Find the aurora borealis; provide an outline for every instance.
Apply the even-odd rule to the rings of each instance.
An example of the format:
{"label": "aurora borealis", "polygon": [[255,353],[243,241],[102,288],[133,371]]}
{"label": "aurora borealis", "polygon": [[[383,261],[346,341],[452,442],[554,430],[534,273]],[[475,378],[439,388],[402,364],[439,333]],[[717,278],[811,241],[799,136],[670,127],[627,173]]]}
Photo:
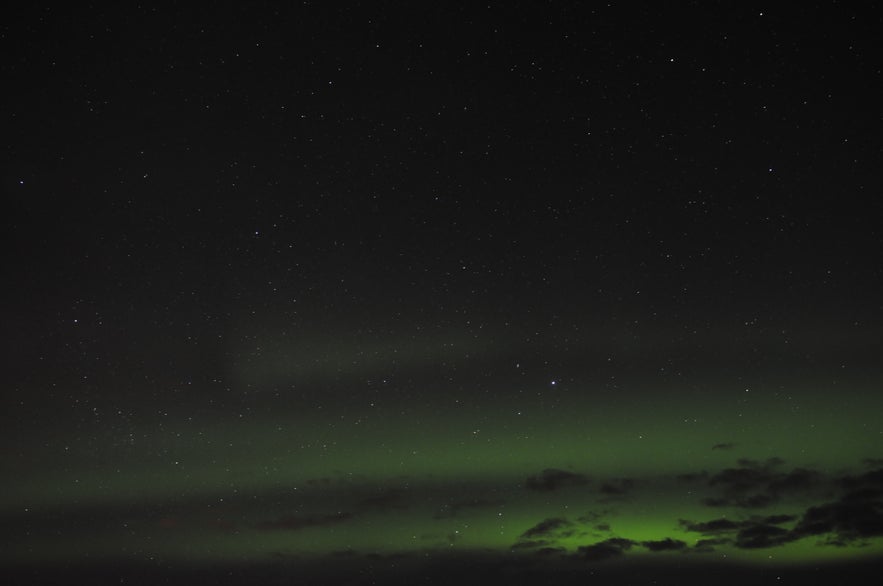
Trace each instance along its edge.
{"label": "aurora borealis", "polygon": [[[291,415],[200,415],[198,422],[162,415],[153,421],[131,422],[130,436],[120,444],[96,422],[93,430],[59,430],[36,460],[67,462],[66,469],[26,475],[3,500],[7,511],[26,505],[10,518],[30,528],[31,537],[16,544],[16,557],[40,559],[49,552],[61,558],[143,555],[205,561],[265,559],[268,553],[301,556],[346,551],[381,554],[460,550],[532,552],[541,548],[563,548],[573,554],[588,542],[619,538],[654,544],[676,539],[681,549],[746,561],[839,558],[860,542],[855,555],[879,554],[879,544],[857,519],[830,520],[824,529],[805,529],[812,507],[839,507],[851,494],[879,489],[879,460],[874,459],[879,399],[869,401],[870,389],[842,396],[845,406],[840,413],[824,413],[821,406],[804,400],[802,407],[812,415],[797,412],[792,398],[749,401],[735,397],[732,411],[704,405],[694,397],[677,398],[673,389],[645,402],[643,414],[632,405],[608,405],[600,412],[587,403],[558,398],[544,405],[542,394],[569,392],[563,387],[521,400],[506,413],[487,414],[495,405],[464,399],[418,411],[398,401],[395,407],[365,406],[348,414],[313,415],[292,425]],[[782,518],[774,527],[791,532],[750,543],[737,524],[770,528],[758,519]],[[66,438],[76,441],[78,434],[96,434],[94,445],[60,445]],[[734,524],[731,528],[700,529],[723,518]],[[872,523],[875,502],[860,510]],[[837,547],[819,547],[818,541],[844,541]],[[747,404],[756,414],[738,412]],[[843,429],[855,428],[843,439]]]}
{"label": "aurora borealis", "polygon": [[883,556],[883,249],[881,191],[879,16],[828,2],[770,9],[726,4],[465,4],[344,6],[263,5],[214,8],[17,8],[3,29],[5,96],[3,109],[5,232],[3,359],[0,564],[15,583],[447,583],[475,584],[832,583],[879,570]]}

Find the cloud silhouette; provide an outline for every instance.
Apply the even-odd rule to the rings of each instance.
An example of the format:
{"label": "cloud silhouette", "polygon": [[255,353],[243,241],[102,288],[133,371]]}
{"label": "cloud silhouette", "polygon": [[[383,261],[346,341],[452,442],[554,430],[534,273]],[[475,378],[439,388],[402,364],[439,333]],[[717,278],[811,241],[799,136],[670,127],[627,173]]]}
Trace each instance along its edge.
{"label": "cloud silhouette", "polygon": [[760,519],[760,522],[767,524],[772,524],[777,525],[793,521],[797,519],[795,515],[780,514],[778,515],[771,515]]}
{"label": "cloud silhouette", "polygon": [[778,546],[793,541],[798,538],[791,532],[778,526],[768,524],[758,524],[745,527],[738,532],[734,544],[741,549],[749,549],[768,548]]}
{"label": "cloud silhouette", "polygon": [[602,561],[619,557],[626,551],[632,547],[637,543],[629,539],[621,538],[611,538],[600,542],[586,546],[580,546],[577,551],[577,556],[587,561]]}
{"label": "cloud silhouette", "polygon": [[563,554],[567,552],[566,548],[562,547],[543,547],[539,549],[534,553],[538,556],[546,557],[558,554]]}
{"label": "cloud silhouette", "polygon": [[785,493],[789,493],[804,492],[817,486],[822,481],[822,475],[818,472],[813,470],[802,468],[797,468],[786,474],[777,476],[771,479],[767,488],[774,495],[781,495]]}
{"label": "cloud silhouette", "polygon": [[562,538],[571,537],[575,532],[573,523],[567,519],[563,518],[547,518],[528,529],[520,535],[518,541],[510,547],[517,549],[535,548],[553,545],[557,540]]}
{"label": "cloud silhouette", "polygon": [[606,500],[622,498],[628,495],[634,487],[636,483],[633,479],[625,478],[604,482],[599,489],[600,492],[608,497]]}
{"label": "cloud silhouette", "polygon": [[742,492],[763,486],[774,476],[774,471],[782,462],[777,459],[772,459],[763,464],[755,461],[740,458],[738,468],[727,468],[712,476],[708,482],[709,486],[722,486],[729,490]]}
{"label": "cloud silhouette", "polygon": [[653,552],[672,551],[681,551],[687,549],[687,543],[683,541],[670,538],[664,538],[666,539],[655,541],[644,541],[639,544]]}
{"label": "cloud silhouette", "polygon": [[689,483],[706,480],[709,474],[705,471],[694,473],[684,473],[675,475],[676,480],[680,482]]}
{"label": "cloud silhouette", "polygon": [[702,539],[697,541],[692,550],[697,553],[707,553],[714,552],[717,545],[724,545],[732,543],[732,540],[728,538],[712,538],[710,539]]}
{"label": "cloud silhouette", "polygon": [[875,498],[883,498],[883,468],[870,471],[859,476],[846,476],[840,480],[840,484],[848,493],[843,497],[850,500],[861,500]]}
{"label": "cloud silhouette", "polygon": [[[808,507],[799,518],[793,515],[778,514],[738,521],[723,518],[700,522],[681,520],[680,524],[685,530],[712,536],[735,534],[734,546],[744,549],[756,549],[773,547],[808,537],[827,537],[821,545],[843,546],[870,538],[883,536],[883,467],[855,476],[843,476],[834,482],[842,491],[840,498],[834,501]],[[771,500],[777,500],[783,495],[798,493],[823,485],[823,477],[817,472],[799,467],[785,474],[774,470],[774,466],[743,462],[742,468],[727,470],[713,477],[710,483],[723,484],[733,490],[750,491],[760,486],[768,492],[750,497],[764,496]],[[779,525],[797,520],[793,529],[785,529]]]}
{"label": "cloud silhouette", "polygon": [[509,547],[512,549],[525,549],[540,548],[548,546],[551,546],[552,542],[548,540],[541,539],[539,540],[520,540],[511,546]]}
{"label": "cloud silhouette", "polygon": [[855,501],[844,499],[837,502],[811,507],[807,510],[795,528],[794,533],[800,537],[828,534],[834,534],[835,539],[829,542],[833,545],[842,545],[869,538],[883,536],[883,503],[878,500]]}
{"label": "cloud silhouette", "polygon": [[543,536],[543,537],[555,534],[562,528],[571,526],[573,524],[565,518],[549,518],[535,525],[523,533],[519,538],[530,539]]}
{"label": "cloud silhouette", "polygon": [[702,499],[702,503],[710,507],[727,507],[750,508],[763,508],[768,506],[776,500],[771,495],[767,494],[754,494],[756,495],[729,497],[710,497]]}
{"label": "cloud silhouette", "polygon": [[704,522],[694,522],[682,519],[678,522],[686,531],[697,532],[707,535],[716,535],[722,533],[730,532],[738,529],[741,524],[728,519],[722,518]]}
{"label": "cloud silhouette", "polygon": [[605,509],[601,511],[591,511],[584,514],[577,518],[577,521],[580,523],[589,525],[593,524],[602,519],[610,514],[610,509]]}
{"label": "cloud silhouette", "polygon": [[780,458],[771,458],[764,462],[745,459],[738,460],[739,467],[725,469],[711,476],[708,481],[708,486],[720,490],[722,494],[705,498],[701,501],[707,506],[716,507],[763,508],[780,501],[783,497],[798,494],[805,494],[819,487],[823,481],[822,475],[816,471],[803,468],[796,468],[787,473],[779,469],[784,463]]}
{"label": "cloud silhouette", "polygon": [[[799,518],[793,515],[779,514],[736,521],[722,518],[704,522],[681,520],[680,524],[685,530],[712,536],[725,536],[734,535],[732,543],[740,549],[759,549],[775,547],[807,537],[826,537],[819,545],[843,546],[871,538],[883,536],[883,467],[857,476],[844,476],[835,483],[843,492],[838,500],[808,507]],[[739,490],[749,490],[753,486],[745,479],[753,479],[765,486],[773,499],[782,494],[806,490],[821,483],[821,475],[813,470],[795,469],[788,473],[771,472],[768,466],[751,465],[718,477],[731,486],[738,486]],[[795,526],[790,530],[779,526],[796,520]]]}
{"label": "cloud silhouette", "polygon": [[544,469],[539,475],[534,475],[527,478],[525,482],[526,488],[534,491],[545,492],[554,491],[565,487],[586,485],[590,480],[584,475],[570,472],[558,469]]}
{"label": "cloud silhouette", "polygon": [[774,526],[796,520],[798,517],[791,515],[772,515],[764,517],[755,516],[743,521],[735,521],[730,519],[722,518],[704,522],[694,522],[682,519],[678,522],[686,531],[715,536],[727,533],[732,533],[761,526]]}
{"label": "cloud silhouette", "polygon": [[707,548],[725,543],[732,543],[737,547],[744,549],[753,549],[773,547],[801,538],[795,532],[778,526],[784,523],[793,521],[798,517],[780,514],[763,517],[757,516],[742,521],[738,521],[722,518],[704,522],[694,522],[680,519],[679,524],[687,531],[700,533],[704,535],[714,536],[714,539],[698,541],[695,547],[707,550]]}

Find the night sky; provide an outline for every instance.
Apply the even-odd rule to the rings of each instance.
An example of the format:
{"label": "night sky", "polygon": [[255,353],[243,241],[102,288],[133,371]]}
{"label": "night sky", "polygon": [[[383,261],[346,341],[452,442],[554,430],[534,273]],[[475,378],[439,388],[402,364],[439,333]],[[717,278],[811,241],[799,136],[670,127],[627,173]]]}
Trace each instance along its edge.
{"label": "night sky", "polygon": [[883,61],[881,14],[869,2],[733,3],[410,2],[247,3],[235,4],[21,6],[7,9],[0,25],[3,232],[0,569],[19,583],[89,578],[98,583],[526,583],[827,583],[883,567]]}

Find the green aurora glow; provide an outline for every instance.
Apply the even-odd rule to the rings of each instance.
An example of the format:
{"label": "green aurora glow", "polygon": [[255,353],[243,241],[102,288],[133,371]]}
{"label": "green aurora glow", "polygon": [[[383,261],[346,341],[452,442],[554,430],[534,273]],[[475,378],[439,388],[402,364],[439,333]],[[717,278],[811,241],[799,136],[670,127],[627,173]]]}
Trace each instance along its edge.
{"label": "green aurora glow", "polygon": [[0,121],[4,240],[0,414],[0,574],[7,583],[487,585],[662,584],[741,586],[870,583],[862,574],[883,572],[883,195],[880,12],[873,3],[563,2],[397,2],[79,3],[9,3],[0,34],[5,95]]}
{"label": "green aurora glow", "polygon": [[[637,542],[674,540],[686,543],[675,552],[653,552],[636,544],[624,556],[711,556],[752,563],[855,559],[883,554],[883,539],[850,533],[851,528],[833,524],[829,531],[802,535],[796,530],[808,508],[838,501],[844,480],[864,474],[879,455],[881,398],[857,386],[831,402],[830,388],[801,393],[799,402],[785,391],[753,388],[734,393],[732,408],[722,408],[719,395],[704,405],[693,392],[637,393],[642,405],[608,403],[600,409],[561,382],[496,410],[481,400],[445,400],[434,406],[368,406],[360,410],[296,418],[290,413],[189,418],[168,414],[136,423],[105,441],[77,441],[90,431],[57,429],[42,447],[21,447],[19,473],[11,476],[0,504],[5,517],[28,529],[27,536],[3,550],[6,560],[43,562],[80,559],[267,560],[273,555],[320,557],[347,550],[358,555],[474,551],[529,557],[541,548],[555,548],[558,556],[578,553],[579,548],[615,537]],[[775,526],[795,536],[750,547],[739,544],[737,529],[706,534],[687,530],[686,524],[722,519],[745,523],[774,515],[788,516]],[[559,519],[562,526],[529,540],[525,534],[547,519]],[[714,478],[725,470],[745,472],[745,479],[731,484]],[[768,502],[750,506],[735,502],[757,493],[769,493]],[[724,496],[733,502],[710,507],[704,499]],[[713,538],[723,540],[712,547],[696,548],[697,542]],[[50,462],[54,465],[27,469],[27,461]],[[788,477],[796,471],[809,471],[805,478]],[[552,477],[544,486],[544,469]]]}

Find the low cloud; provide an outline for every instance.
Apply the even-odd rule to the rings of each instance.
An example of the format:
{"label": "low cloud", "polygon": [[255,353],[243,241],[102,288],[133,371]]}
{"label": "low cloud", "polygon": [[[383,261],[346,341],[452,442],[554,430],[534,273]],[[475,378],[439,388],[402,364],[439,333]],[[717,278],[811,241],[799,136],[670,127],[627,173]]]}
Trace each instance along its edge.
{"label": "low cloud", "polygon": [[662,540],[652,541],[644,541],[639,544],[652,552],[675,551],[683,551],[688,547],[686,542],[670,538],[666,538]]}
{"label": "low cloud", "polygon": [[684,473],[676,475],[675,477],[677,481],[685,483],[691,483],[701,481],[705,481],[708,477],[708,473],[705,471],[694,473]]}
{"label": "low cloud", "polygon": [[706,535],[716,535],[722,533],[730,532],[738,529],[740,523],[727,519],[722,518],[704,522],[694,522],[683,519],[679,521],[680,525],[687,531],[696,532]]}
{"label": "low cloud", "polygon": [[736,547],[743,549],[754,549],[775,547],[797,539],[791,531],[771,524],[756,524],[744,528],[739,531],[736,536],[735,543]]}
{"label": "low cloud", "polygon": [[585,546],[580,546],[577,551],[577,556],[584,560],[594,562],[612,559],[622,556],[624,552],[632,548],[637,543],[629,539],[619,538],[611,538],[600,542]]}
{"label": "low cloud", "polygon": [[833,534],[834,538],[829,544],[836,545],[843,545],[869,538],[883,536],[883,502],[871,500],[857,502],[845,500],[809,508],[794,529],[794,533],[800,537],[829,534]]}
{"label": "low cloud", "polygon": [[805,494],[818,488],[822,483],[823,477],[818,471],[802,468],[796,468],[788,472],[780,470],[784,463],[780,458],[771,458],[764,462],[742,459],[738,461],[739,467],[725,469],[709,478],[707,485],[718,490],[721,494],[703,499],[704,504],[711,507],[731,507],[755,509],[767,507],[779,501],[784,497],[799,494]]}
{"label": "low cloud", "polygon": [[611,512],[609,509],[605,509],[601,511],[591,511],[584,514],[577,518],[577,522],[590,525],[603,519],[611,514]]}
{"label": "low cloud", "polygon": [[617,500],[625,497],[632,491],[636,484],[633,479],[625,478],[621,479],[616,479],[603,483],[598,490],[606,497],[605,500]]}
{"label": "low cloud", "polygon": [[[818,544],[824,546],[846,546],[872,538],[883,537],[883,469],[876,469],[858,476],[846,476],[837,481],[843,492],[837,500],[808,508],[799,516],[782,514],[752,517],[741,522],[723,518],[702,522],[681,520],[680,524],[686,531],[695,532],[717,538],[731,539],[735,546],[742,549],[762,549],[775,547],[809,537],[825,538]],[[739,479],[740,489],[751,485],[742,480],[747,477],[760,478],[773,495],[795,491],[802,491],[819,483],[819,474],[810,470],[796,469],[788,473],[770,473],[769,468],[755,466],[744,476],[731,474],[731,479]],[[780,525],[797,521],[791,530]],[[737,486],[735,480],[730,485]]]}
{"label": "low cloud", "polygon": [[552,541],[544,540],[540,540],[520,540],[511,546],[511,549],[517,550],[518,549],[525,549],[542,548],[547,546],[551,546]]}
{"label": "low cloud", "polygon": [[685,531],[700,533],[704,535],[717,535],[759,525],[778,525],[796,520],[798,517],[791,515],[773,515],[764,517],[753,517],[747,520],[739,521],[723,518],[715,519],[703,522],[694,522],[682,519],[678,522]]}
{"label": "low cloud", "polygon": [[715,551],[715,546],[724,545],[732,543],[732,540],[728,538],[712,538],[710,539],[702,539],[696,542],[692,550],[697,553],[710,553]]}
{"label": "low cloud", "polygon": [[548,518],[541,521],[528,529],[521,534],[517,542],[511,546],[514,549],[520,549],[537,548],[556,545],[557,540],[570,537],[574,535],[576,531],[572,522],[564,518],[557,517],[555,518]]}
{"label": "low cloud", "polygon": [[519,538],[530,539],[542,536],[549,536],[558,533],[560,529],[571,526],[573,524],[565,518],[549,518],[535,525],[523,533]]}
{"label": "low cloud", "polygon": [[724,543],[731,543],[742,549],[754,549],[774,547],[800,538],[792,531],[778,526],[793,521],[798,517],[791,515],[772,515],[770,516],[755,516],[745,520],[737,521],[723,518],[702,522],[694,522],[681,520],[680,524],[686,531],[699,533],[703,535],[714,536],[714,539],[702,540],[696,544],[697,548],[704,549]]}

